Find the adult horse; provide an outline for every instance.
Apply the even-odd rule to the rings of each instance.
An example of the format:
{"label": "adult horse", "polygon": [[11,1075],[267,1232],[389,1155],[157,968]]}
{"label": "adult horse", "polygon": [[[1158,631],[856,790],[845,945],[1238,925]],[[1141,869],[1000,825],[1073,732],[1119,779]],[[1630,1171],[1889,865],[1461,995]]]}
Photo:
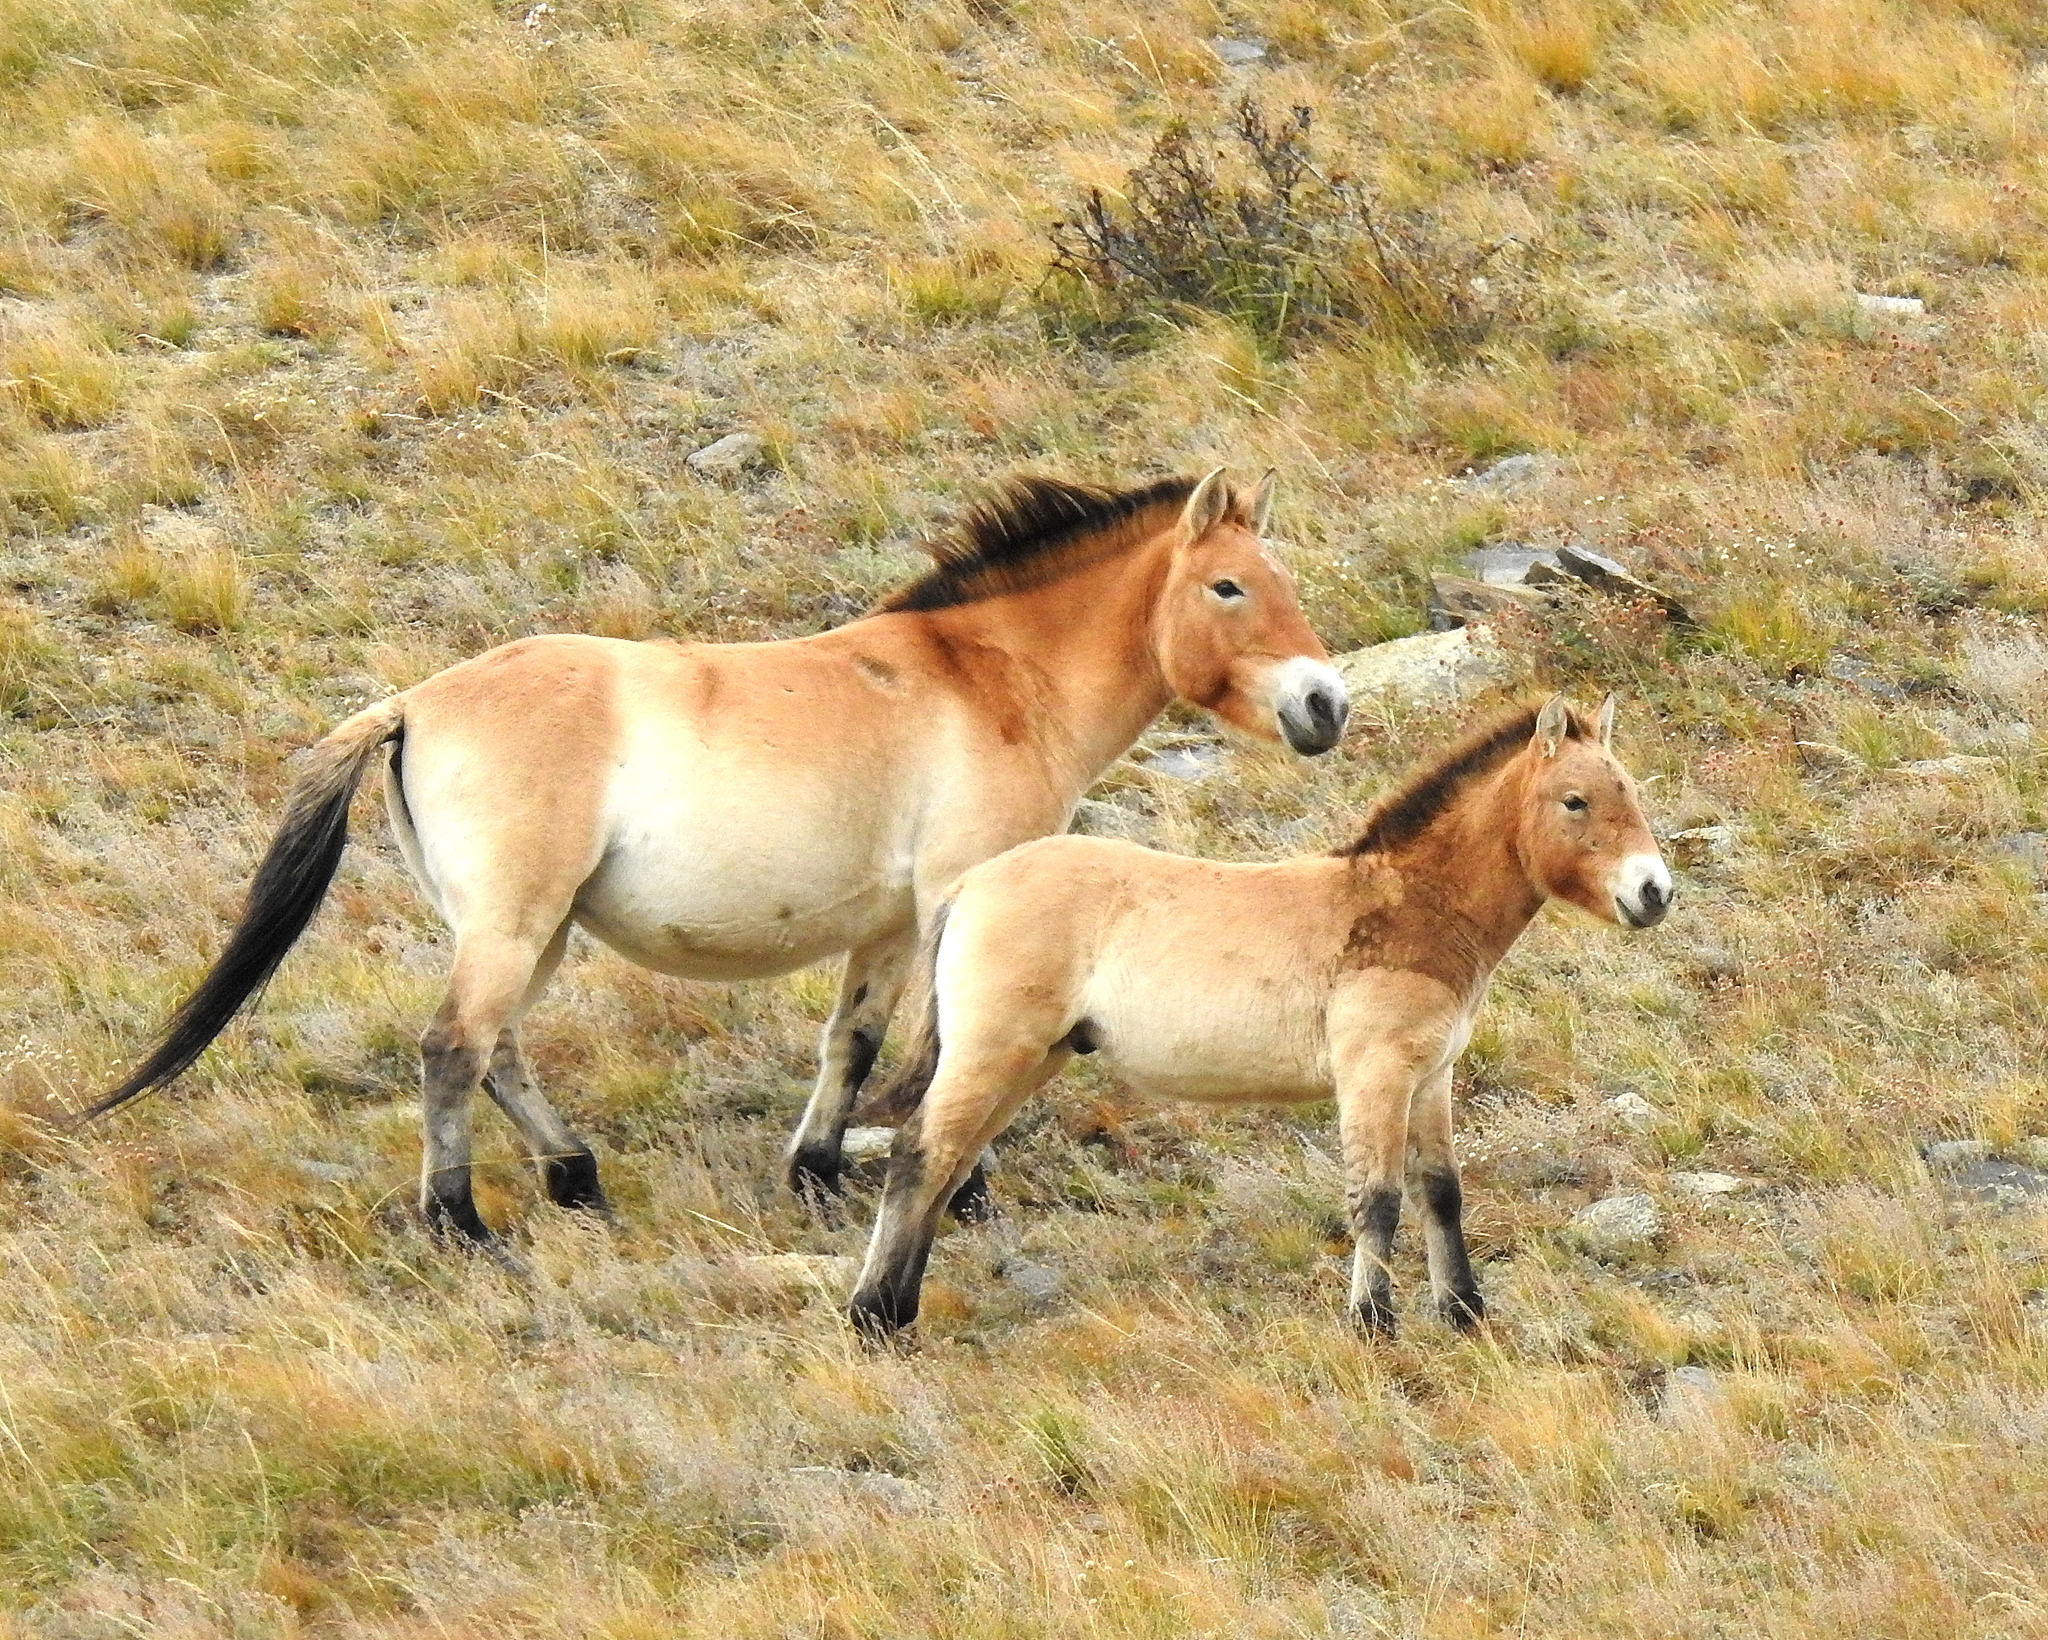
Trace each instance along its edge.
{"label": "adult horse", "polygon": [[484,1247],[495,1241],[472,1200],[470,1105],[481,1085],[517,1127],[552,1200],[566,1208],[605,1208],[594,1155],[539,1093],[517,1036],[578,924],[629,959],[663,973],[722,981],[776,975],[848,953],[814,1092],[787,1155],[789,1182],[801,1189],[836,1187],[845,1121],[901,991],[923,915],[967,866],[1065,826],[1079,797],[1174,698],[1307,754],[1335,745],[1347,714],[1345,690],[1301,613],[1289,574],[1261,547],[1273,480],[1241,493],[1218,471],[1121,491],[1022,477],[968,512],[927,573],[842,629],[777,643],[700,645],[550,635],[517,641],[450,668],[350,718],[314,747],[222,955],[176,1012],[145,1062],[87,1113],[95,1117],[181,1075],[265,981],[311,920],[340,860],[353,790],[381,756],[390,822],[407,864],[456,936],[448,992],[421,1042],[424,1115],[421,1209],[435,1228]]}

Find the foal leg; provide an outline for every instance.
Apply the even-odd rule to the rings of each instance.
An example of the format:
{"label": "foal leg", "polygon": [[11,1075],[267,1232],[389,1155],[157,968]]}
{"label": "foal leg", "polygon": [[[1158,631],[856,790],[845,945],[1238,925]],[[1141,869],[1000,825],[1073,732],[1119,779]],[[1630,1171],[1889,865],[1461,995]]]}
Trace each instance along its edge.
{"label": "foal leg", "polygon": [[841,1151],[849,1112],[879,1053],[890,1016],[902,992],[918,936],[912,928],[849,953],[832,1016],[824,1028],[819,1075],[800,1124],[786,1152],[786,1180],[798,1195],[817,1200],[839,1191],[842,1164]]}
{"label": "foal leg", "polygon": [[1460,1330],[1472,1330],[1484,1320],[1485,1308],[1471,1265],[1462,1228],[1462,1189],[1453,1144],[1450,1066],[1419,1084],[1411,1106],[1410,1129],[1414,1152],[1413,1173],[1423,1210],[1429,1268],[1434,1296],[1443,1319]]}
{"label": "foal leg", "polygon": [[1397,1331],[1391,1286],[1391,1250],[1400,1217],[1413,1077],[1406,1065],[1374,1063],[1340,1082],[1338,1097],[1341,1146],[1346,1175],[1347,1212],[1355,1238],[1349,1307],[1353,1323],[1362,1334],[1390,1337]]}
{"label": "foal leg", "polygon": [[496,1251],[500,1241],[476,1213],[471,1178],[471,1103],[503,1033],[522,1011],[533,977],[546,948],[545,943],[500,934],[465,931],[459,934],[448,993],[421,1040],[423,1103],[422,1212],[433,1231],[479,1249]]}
{"label": "foal leg", "polygon": [[917,1317],[922,1279],[942,1211],[975,1168],[981,1150],[1005,1127],[1023,1101],[1055,1074],[1069,1056],[1062,1047],[1015,1046],[991,1051],[948,1052],[919,1110],[898,1133],[872,1238],[848,1313],[855,1326],[868,1338],[880,1340],[912,1324]]}

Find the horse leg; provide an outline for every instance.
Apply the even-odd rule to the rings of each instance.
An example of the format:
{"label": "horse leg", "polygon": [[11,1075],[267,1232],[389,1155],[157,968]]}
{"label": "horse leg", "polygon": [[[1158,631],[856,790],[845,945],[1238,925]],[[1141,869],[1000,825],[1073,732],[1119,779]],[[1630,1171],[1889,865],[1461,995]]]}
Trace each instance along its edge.
{"label": "horse leg", "polygon": [[1355,1239],[1350,1301],[1351,1320],[1362,1334],[1390,1337],[1396,1332],[1391,1283],[1391,1250],[1400,1217],[1413,1080],[1403,1066],[1375,1066],[1359,1077],[1340,1080],[1338,1100],[1341,1144],[1346,1174],[1347,1211]]}
{"label": "horse leg", "polygon": [[1472,1330],[1484,1320],[1485,1307],[1472,1269],[1462,1227],[1462,1189],[1453,1144],[1450,1066],[1419,1084],[1411,1107],[1410,1126],[1414,1151],[1413,1172],[1423,1210],[1429,1269],[1434,1296],[1443,1319],[1460,1330]]}
{"label": "horse leg", "polygon": [[898,1133],[873,1234],[856,1290],[848,1306],[849,1318],[864,1335],[878,1341],[912,1324],[918,1315],[921,1284],[941,1212],[976,1168],[980,1152],[1009,1122],[1022,1102],[1054,1075],[1069,1056],[1062,1047],[1018,1046],[992,1051],[947,1054],[919,1110]]}
{"label": "horse leg", "polygon": [[539,997],[559,965],[567,946],[570,925],[566,921],[542,954],[527,986],[519,1013],[500,1030],[482,1086],[518,1130],[551,1201],[565,1209],[594,1211],[609,1216],[610,1209],[600,1183],[595,1156],[587,1142],[571,1129],[542,1094],[521,1051],[517,1034],[521,1017]]}
{"label": "horse leg", "polygon": [[848,1114],[879,1053],[888,1022],[903,989],[916,943],[915,930],[906,930],[849,953],[833,1012],[823,1032],[819,1075],[801,1121],[786,1153],[786,1183],[799,1195],[815,1201],[840,1190],[841,1154]]}
{"label": "horse leg", "polygon": [[495,1253],[501,1242],[476,1213],[471,1178],[471,1104],[503,1032],[518,1016],[546,946],[515,936],[466,931],[459,933],[449,989],[433,1021],[421,1038],[423,1101],[422,1213],[435,1233]]}

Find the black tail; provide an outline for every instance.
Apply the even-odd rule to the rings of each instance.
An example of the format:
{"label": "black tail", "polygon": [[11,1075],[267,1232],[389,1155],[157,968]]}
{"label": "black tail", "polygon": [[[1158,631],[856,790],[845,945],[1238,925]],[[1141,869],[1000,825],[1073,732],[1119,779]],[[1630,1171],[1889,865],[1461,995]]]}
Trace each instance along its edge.
{"label": "black tail", "polygon": [[254,877],[244,910],[221,956],[168,1022],[155,1048],[125,1081],[82,1113],[80,1122],[91,1121],[172,1080],[187,1070],[272,974],[311,921],[333,879],[347,840],[348,809],[355,790],[379,748],[403,732],[400,696],[351,717],[317,746],[314,764],[294,787],[283,821]]}
{"label": "black tail", "polygon": [[918,1109],[937,1072],[941,1049],[937,1012],[936,967],[938,952],[953,902],[950,897],[937,906],[920,952],[917,972],[921,985],[917,1017],[905,1060],[885,1088],[864,1104],[853,1120],[879,1125],[899,1125]]}

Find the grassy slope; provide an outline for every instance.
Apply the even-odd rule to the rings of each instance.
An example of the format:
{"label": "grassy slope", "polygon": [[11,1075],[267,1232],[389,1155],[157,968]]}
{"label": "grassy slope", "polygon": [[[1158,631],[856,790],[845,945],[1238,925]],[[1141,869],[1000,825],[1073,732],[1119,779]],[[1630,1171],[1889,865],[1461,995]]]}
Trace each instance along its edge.
{"label": "grassy slope", "polygon": [[[2011,1635],[2048,1624],[2044,1218],[1945,1200],[1916,1157],[1926,1138],[2048,1135],[2038,885],[1995,840],[2042,824],[2048,232],[2041,223],[2048,33],[2027,1],[1401,3],[568,1],[532,12],[469,0],[0,0],[0,927],[0,1633],[47,1635]],[[486,1207],[529,1233],[541,1279],[529,1289],[425,1247],[405,1213],[415,1159],[409,1042],[435,998],[441,941],[373,822],[315,936],[186,1090],[75,1143],[27,1119],[106,1078],[215,948],[299,747],[351,706],[503,638],[540,629],[744,637],[813,631],[910,569],[909,540],[979,479],[1026,464],[1110,479],[1225,460],[1285,470],[1284,528],[1333,648],[1412,628],[1421,573],[1490,534],[1590,534],[1683,592],[1709,630],[1681,651],[1616,619],[1520,639],[1552,682],[1627,692],[1627,746],[1669,823],[1737,826],[1733,856],[1690,872],[1674,923],[1639,940],[1548,918],[1502,973],[1467,1078],[1474,1231],[1500,1322],[1484,1344],[1416,1322],[1400,1345],[1366,1350],[1341,1333],[1327,1114],[1140,1112],[1079,1076],[1024,1125],[999,1181],[1008,1223],[940,1246],[921,1356],[863,1357],[825,1301],[750,1273],[751,1252],[856,1250],[861,1225],[814,1226],[772,1188],[772,1155],[800,1099],[827,978],[726,990],[656,981],[601,953],[574,959],[530,1033],[540,1070],[605,1152],[627,1227],[610,1240],[537,1207],[506,1132],[487,1126]],[[1550,320],[1459,367],[1333,342],[1276,362],[1223,320],[1112,354],[1060,338],[1037,295],[1045,226],[1085,183],[1114,183],[1175,111],[1208,119],[1240,88],[1317,106],[1330,159],[1470,234],[1517,233],[1545,247]],[[1244,750],[1203,786],[1115,775],[1171,845],[1244,855],[1327,839],[1440,720],[1380,714],[1313,768]],[[1575,1207],[1614,1187],[1655,1192],[1671,1230],[1656,1256],[1605,1268],[1556,1234]],[[681,455],[740,424],[772,438],[781,470],[731,489],[689,477]],[[1472,461],[1531,446],[1566,458],[1546,485],[1489,501],[1442,482]],[[1017,1254],[1065,1273],[1066,1301],[1040,1316],[991,1267]],[[1664,1372],[1707,1364],[1726,1392],[1688,1415],[1656,1412]],[[1690,1202],[1669,1170],[1704,1165],[1762,1181],[1726,1204]],[[1268,65],[1233,81],[1201,42],[1225,30],[1268,40]],[[1924,296],[1925,326],[1876,327],[1854,291]],[[1951,750],[1998,761],[1956,782],[1890,771]],[[1602,1102],[1625,1086],[1659,1112],[1636,1132]],[[1821,671],[1846,654],[1895,699]]]}

